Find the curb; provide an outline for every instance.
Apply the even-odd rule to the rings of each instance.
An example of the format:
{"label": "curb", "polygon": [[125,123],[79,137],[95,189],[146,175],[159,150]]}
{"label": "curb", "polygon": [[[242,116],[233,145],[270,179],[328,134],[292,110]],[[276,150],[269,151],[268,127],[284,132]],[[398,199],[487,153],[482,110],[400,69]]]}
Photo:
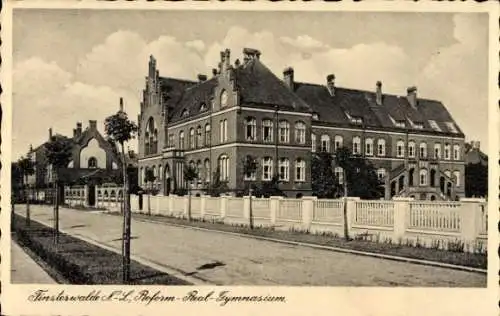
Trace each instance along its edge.
{"label": "curb", "polygon": [[[329,246],[320,245],[303,242],[291,241],[247,234],[223,231],[214,229],[204,228],[186,225],[171,223],[149,219],[136,218],[131,217],[138,221],[146,222],[191,229],[196,230],[213,232],[223,234],[272,242],[293,245],[331,251],[365,256],[401,262],[444,268],[468,272],[471,272],[483,274],[487,274],[487,269],[483,269],[457,265],[432,261],[383,254],[349,249]],[[101,213],[110,216],[116,216],[114,213]]]}

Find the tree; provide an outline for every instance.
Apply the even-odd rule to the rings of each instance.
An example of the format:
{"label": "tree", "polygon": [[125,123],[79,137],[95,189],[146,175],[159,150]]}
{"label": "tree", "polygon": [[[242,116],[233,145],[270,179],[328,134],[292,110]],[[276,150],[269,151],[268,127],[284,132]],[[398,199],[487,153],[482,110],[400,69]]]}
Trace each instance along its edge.
{"label": "tree", "polygon": [[29,157],[21,157],[18,161],[17,165],[21,174],[21,178],[24,183],[25,196],[26,202],[26,222],[29,227],[30,221],[30,206],[29,189],[28,178],[29,176],[34,174],[34,166],[30,155],[27,156]]}
{"label": "tree", "polygon": [[198,172],[196,168],[193,165],[189,164],[185,164],[184,167],[184,180],[188,182],[188,220],[191,221],[191,187],[193,182],[198,176]]}
{"label": "tree", "polygon": [[256,195],[261,196],[267,197],[274,196],[284,196],[283,192],[279,187],[280,180],[278,175],[274,175],[271,179],[270,181],[266,181],[262,182],[261,186],[257,189]]}
{"label": "tree", "polygon": [[311,176],[312,182],[311,184],[313,193],[319,198],[335,198],[339,189],[338,181],[335,177],[333,166],[334,162],[332,155],[326,152],[320,152],[313,155],[312,159],[311,168]]}
{"label": "tree", "polygon": [[123,282],[128,283],[130,279],[130,243],[131,219],[130,200],[126,159],[125,154],[125,144],[133,138],[138,129],[137,125],[133,122],[129,120],[127,115],[123,110],[123,99],[120,97],[120,106],[119,111],[115,114],[110,116],[105,119],[105,132],[109,139],[116,143],[120,144],[121,150],[121,162],[122,168],[124,200],[123,223],[122,249],[123,269]]}
{"label": "tree", "polygon": [[[343,195],[345,198],[349,196],[355,196],[363,198],[378,198],[384,195],[383,193],[380,182],[372,165],[365,159],[358,155],[354,155],[347,147],[341,147],[336,150],[335,155],[335,165],[341,167],[343,171],[343,183],[342,185],[344,193]],[[346,240],[350,240],[347,222],[348,218],[347,213],[347,204],[345,201],[343,214],[344,218],[344,236]]]}
{"label": "tree", "polygon": [[[247,156],[246,156],[243,162],[243,171],[246,178],[247,179],[252,179],[252,177],[255,173],[257,169],[258,165],[256,159],[249,155]],[[253,220],[252,199],[252,189],[253,191],[251,180],[249,180],[248,186],[249,206],[249,225],[250,229],[253,229]]]}
{"label": "tree", "polygon": [[14,163],[11,163],[11,228],[15,227],[14,226],[14,218],[15,220],[14,213],[14,206],[20,195],[20,191],[22,191],[23,187],[23,176],[22,171],[17,162]]}
{"label": "tree", "polygon": [[476,163],[474,164],[470,163],[465,166],[465,195],[468,197],[483,197],[487,196],[488,192],[488,166],[480,163]]}
{"label": "tree", "polygon": [[213,197],[218,197],[223,193],[229,191],[229,189],[227,185],[227,182],[221,180],[221,176],[220,167],[218,166],[214,172],[212,174],[212,179],[211,183],[209,187],[206,191],[206,195],[207,194]]}
{"label": "tree", "polygon": [[147,185],[148,183],[148,215],[151,215],[150,196],[152,193],[152,187],[153,183],[156,179],[155,175],[153,170],[149,168],[148,167],[145,171],[145,177],[144,181]]}
{"label": "tree", "polygon": [[53,174],[54,192],[54,242],[58,244],[59,228],[59,195],[60,190],[59,186],[61,182],[59,177],[61,168],[66,168],[71,159],[72,154],[73,142],[67,137],[56,135],[57,136],[52,136],[49,142],[45,144],[47,160],[52,169]]}

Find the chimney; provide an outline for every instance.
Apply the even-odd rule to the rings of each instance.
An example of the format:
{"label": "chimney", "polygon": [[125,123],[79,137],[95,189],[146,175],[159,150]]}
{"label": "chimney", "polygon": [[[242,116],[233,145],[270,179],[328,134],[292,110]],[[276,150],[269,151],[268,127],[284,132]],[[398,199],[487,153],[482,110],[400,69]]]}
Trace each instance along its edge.
{"label": "chimney", "polygon": [[124,107],[123,104],[123,99],[124,98],[120,97],[119,111],[122,112],[123,112]]}
{"label": "chimney", "polygon": [[89,128],[92,130],[96,130],[97,128],[97,121],[95,120],[89,120]]}
{"label": "chimney", "polygon": [[236,59],[234,65],[235,63],[235,66],[236,68],[240,66],[241,63],[239,59]]}
{"label": "chimney", "polygon": [[52,128],[49,128],[49,140],[51,140],[53,136]]}
{"label": "chimney", "polygon": [[76,132],[76,136],[79,137],[82,133],[82,124],[81,122],[77,122],[76,127],[77,125]]}
{"label": "chimney", "polygon": [[381,81],[377,81],[376,86],[376,104],[378,105],[382,105],[382,83]]}
{"label": "chimney", "polygon": [[198,74],[197,79],[198,77],[199,82],[203,82],[207,80],[207,76],[203,74]]}
{"label": "chimney", "polygon": [[472,148],[479,151],[480,149],[480,141],[472,141]]}
{"label": "chimney", "polygon": [[334,96],[335,94],[335,75],[333,74],[329,74],[326,79],[327,79],[327,87],[329,91],[331,96]]}
{"label": "chimney", "polygon": [[414,86],[407,88],[407,99],[410,104],[412,107],[416,107],[417,105],[417,88]]}
{"label": "chimney", "polygon": [[283,72],[284,80],[285,84],[287,85],[289,89],[293,91],[294,89],[294,69],[291,67],[286,67]]}
{"label": "chimney", "polygon": [[77,136],[77,132],[76,128],[74,129],[73,130],[73,138],[76,138]]}
{"label": "chimney", "polygon": [[216,68],[212,68],[212,74],[214,78],[217,74],[218,73]]}
{"label": "chimney", "polygon": [[244,63],[245,65],[248,61],[256,59],[260,59],[261,52],[259,50],[251,48],[244,48],[243,51],[244,59]]}

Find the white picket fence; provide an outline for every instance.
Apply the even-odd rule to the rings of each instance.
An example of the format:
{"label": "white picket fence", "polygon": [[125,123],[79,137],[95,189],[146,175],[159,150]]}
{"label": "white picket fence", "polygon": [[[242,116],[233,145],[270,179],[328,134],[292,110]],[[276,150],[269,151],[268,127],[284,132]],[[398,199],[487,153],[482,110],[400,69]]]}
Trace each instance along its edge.
{"label": "white picket fence", "polygon": [[[217,220],[226,224],[249,224],[251,213],[255,226],[272,226],[278,229],[294,229],[318,233],[327,232],[343,236],[345,223],[351,237],[361,235],[370,240],[406,244],[411,242],[428,247],[448,248],[450,243],[464,242],[464,251],[472,252],[485,251],[487,244],[487,209],[485,200],[470,199],[457,202],[414,201],[410,199],[370,201],[351,198],[333,200],[305,197],[298,199],[290,199],[281,197],[261,198],[241,198],[225,196],[219,197],[203,196],[199,197],[191,196],[191,216],[198,219]],[[139,197],[132,195],[131,200],[132,212],[164,216],[187,217],[190,200],[187,196],[143,196],[142,210],[139,206]],[[344,208],[346,213],[347,224],[344,219]]]}

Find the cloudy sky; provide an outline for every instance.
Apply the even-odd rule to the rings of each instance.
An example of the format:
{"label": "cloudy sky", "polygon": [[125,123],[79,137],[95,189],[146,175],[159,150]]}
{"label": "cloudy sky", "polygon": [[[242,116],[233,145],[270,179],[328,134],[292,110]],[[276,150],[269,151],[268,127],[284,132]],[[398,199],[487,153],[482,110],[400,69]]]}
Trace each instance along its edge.
{"label": "cloudy sky", "polygon": [[47,139],[49,126],[55,131],[70,136],[77,121],[82,121],[85,128],[89,120],[96,119],[102,132],[104,118],[117,110],[119,97],[124,97],[126,110],[133,119],[137,118],[149,54],[153,54],[157,59],[161,76],[195,79],[198,73],[210,74],[219,61],[219,52],[226,48],[231,49],[233,61],[240,56],[243,47],[258,48],[262,53],[261,60],[280,77],[285,66],[294,66],[296,80],[323,83],[327,74],[335,73],[338,86],[372,90],[377,80],[382,80],[384,92],[404,95],[408,86],[417,85],[419,96],[443,101],[465,133],[468,140],[480,140],[482,149],[487,150],[488,52],[488,19],[487,14],[413,13],[297,12],[136,11],[64,10],[14,10],[13,119],[13,160],[26,153],[31,143],[35,146]]}

